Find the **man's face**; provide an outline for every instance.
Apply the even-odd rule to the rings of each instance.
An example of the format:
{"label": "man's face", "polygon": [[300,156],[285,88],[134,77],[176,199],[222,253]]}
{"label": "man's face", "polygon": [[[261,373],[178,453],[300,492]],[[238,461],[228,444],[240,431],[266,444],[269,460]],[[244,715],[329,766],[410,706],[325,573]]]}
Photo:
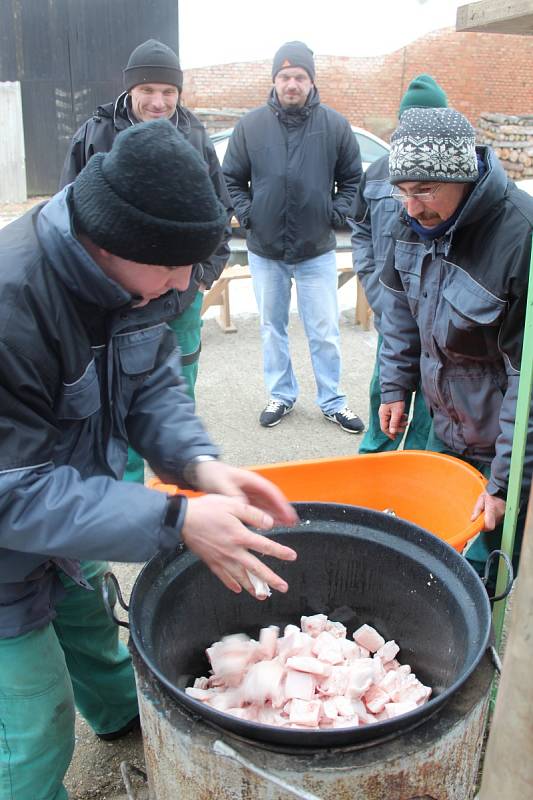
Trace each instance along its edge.
{"label": "man's face", "polygon": [[[426,181],[422,182],[403,182],[395,185],[395,192],[403,193],[402,202],[408,214],[415,219],[425,228],[433,228],[447,220],[453,215],[468,192],[470,184],[466,183],[442,183]],[[426,196],[411,196],[421,194]]]}
{"label": "man's face", "polygon": [[183,291],[188,288],[191,276],[192,266],[170,267],[141,264],[127,260],[99,248],[95,259],[105,273],[129,293],[142,299],[135,303],[135,307],[141,307],[172,289]]}
{"label": "man's face", "polygon": [[279,71],[274,80],[274,85],[280,105],[285,109],[292,108],[303,108],[313,85],[313,83],[308,73],[303,68],[297,67],[288,67]]}
{"label": "man's face", "polygon": [[148,121],[156,119],[171,118],[175,112],[179,97],[178,87],[172,85],[157,83],[149,83],[145,84],[140,84],[132,88],[130,92],[133,113],[139,121]]}

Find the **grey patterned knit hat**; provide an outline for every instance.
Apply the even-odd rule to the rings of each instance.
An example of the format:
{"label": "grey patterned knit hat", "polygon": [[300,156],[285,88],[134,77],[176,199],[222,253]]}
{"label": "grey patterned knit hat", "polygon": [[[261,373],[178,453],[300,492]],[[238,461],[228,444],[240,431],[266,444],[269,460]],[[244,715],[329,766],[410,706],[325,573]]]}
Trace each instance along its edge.
{"label": "grey patterned knit hat", "polygon": [[399,124],[391,138],[391,148],[389,156],[389,179],[392,184],[410,181],[464,182],[475,182],[479,176],[475,146],[475,131],[463,114],[449,108],[409,108],[402,114]]}

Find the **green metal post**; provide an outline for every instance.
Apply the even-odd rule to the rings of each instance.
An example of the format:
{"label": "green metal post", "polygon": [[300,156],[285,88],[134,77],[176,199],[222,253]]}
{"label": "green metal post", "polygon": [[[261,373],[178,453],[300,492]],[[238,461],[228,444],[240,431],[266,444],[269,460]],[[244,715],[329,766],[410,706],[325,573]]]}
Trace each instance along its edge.
{"label": "green metal post", "polygon": [[[531,403],[533,380],[533,239],[532,246],[522,354],[520,378],[518,394],[510,471],[501,549],[512,559],[519,505],[525,452]],[[502,600],[494,604],[493,619],[497,649],[500,644],[506,605],[506,601]],[[500,563],[497,577],[496,594],[504,590],[506,582],[506,571],[504,565]]]}

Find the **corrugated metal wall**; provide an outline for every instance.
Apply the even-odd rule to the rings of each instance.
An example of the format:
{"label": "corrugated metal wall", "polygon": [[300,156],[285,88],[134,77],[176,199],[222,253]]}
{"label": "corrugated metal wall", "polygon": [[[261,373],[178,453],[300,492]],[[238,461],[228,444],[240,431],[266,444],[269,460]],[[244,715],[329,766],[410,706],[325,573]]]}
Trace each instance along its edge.
{"label": "corrugated metal wall", "polygon": [[0,140],[2,144],[0,148],[0,203],[11,202],[22,202],[26,200],[26,179],[21,95],[19,82],[0,82],[0,107],[2,111],[0,118]]}
{"label": "corrugated metal wall", "polygon": [[0,81],[21,81],[28,196],[50,194],[57,190],[59,176],[70,138],[80,124],[92,114],[98,104],[111,101],[122,90],[122,71],[132,50],[140,43],[149,38],[159,39],[178,52],[178,0],[0,0]]}

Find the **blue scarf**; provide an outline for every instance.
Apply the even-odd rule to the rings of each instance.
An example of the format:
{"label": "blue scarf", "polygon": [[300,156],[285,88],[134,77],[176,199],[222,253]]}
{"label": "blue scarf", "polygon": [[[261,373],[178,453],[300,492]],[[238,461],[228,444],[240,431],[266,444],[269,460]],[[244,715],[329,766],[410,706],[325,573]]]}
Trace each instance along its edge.
{"label": "blue scarf", "polygon": [[[471,189],[451,217],[434,227],[430,228],[424,227],[415,219],[407,214],[406,215],[408,223],[419,237],[424,240],[434,240],[443,236],[455,223],[463,209],[470,195]],[[478,153],[477,158],[479,175],[476,182],[472,184],[472,188],[480,181],[487,169],[485,164]]]}

